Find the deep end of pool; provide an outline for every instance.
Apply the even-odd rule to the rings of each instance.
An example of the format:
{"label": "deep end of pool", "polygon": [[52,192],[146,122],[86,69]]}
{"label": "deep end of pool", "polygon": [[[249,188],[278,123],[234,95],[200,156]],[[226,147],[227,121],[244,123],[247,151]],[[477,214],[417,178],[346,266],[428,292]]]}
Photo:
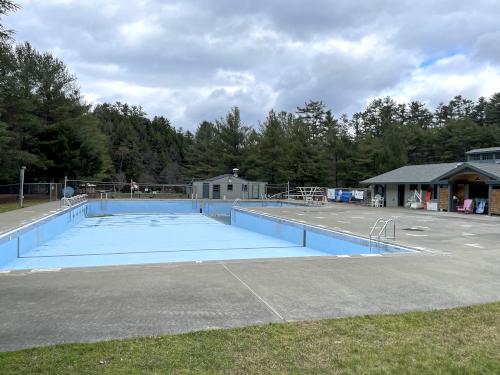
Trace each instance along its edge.
{"label": "deep end of pool", "polygon": [[0,269],[6,270],[25,269],[45,269],[178,262],[197,262],[244,259],[314,257],[340,255],[378,254],[412,251],[401,247],[385,245],[369,249],[365,239],[280,219],[252,211],[251,207],[284,206],[298,207],[297,205],[279,201],[239,201],[236,208],[231,202],[203,200],[105,200],[87,202],[49,216],[0,236]]}

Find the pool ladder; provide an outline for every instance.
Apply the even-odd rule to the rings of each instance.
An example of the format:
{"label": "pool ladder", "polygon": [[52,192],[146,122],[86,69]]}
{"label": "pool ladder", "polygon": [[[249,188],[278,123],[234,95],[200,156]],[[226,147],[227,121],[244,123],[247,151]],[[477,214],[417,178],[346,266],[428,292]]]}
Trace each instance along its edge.
{"label": "pool ladder", "polygon": [[[372,242],[379,246],[381,240],[396,240],[396,226],[394,217],[386,218],[381,217],[376,220],[370,231],[369,238],[369,247],[371,252],[372,246]],[[390,223],[392,226],[392,236],[388,238],[387,229]],[[377,232],[378,229],[378,234]]]}

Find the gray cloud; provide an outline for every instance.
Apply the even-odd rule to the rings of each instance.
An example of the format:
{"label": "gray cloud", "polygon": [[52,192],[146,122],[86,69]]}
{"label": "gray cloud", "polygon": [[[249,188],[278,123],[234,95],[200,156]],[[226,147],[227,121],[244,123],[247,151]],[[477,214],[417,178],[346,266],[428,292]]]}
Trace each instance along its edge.
{"label": "gray cloud", "polygon": [[233,106],[240,106],[244,122],[256,126],[270,108],[292,111],[309,99],[323,100],[337,114],[361,110],[370,98],[382,95],[392,95],[401,100],[419,99],[433,105],[455,94],[491,95],[500,84],[498,37],[500,28],[496,15],[500,12],[500,2],[434,1],[387,0],[377,1],[319,0],[309,4],[299,0],[252,1],[204,0],[169,1],[145,0],[135,2],[84,0],[79,1],[63,0],[20,0],[23,9],[5,19],[7,26],[17,30],[17,41],[28,40],[38,49],[51,51],[62,59],[77,76],[87,100],[98,102],[119,100],[142,106],[149,115],[166,115],[177,126],[192,130],[201,120],[213,120],[222,116]]}

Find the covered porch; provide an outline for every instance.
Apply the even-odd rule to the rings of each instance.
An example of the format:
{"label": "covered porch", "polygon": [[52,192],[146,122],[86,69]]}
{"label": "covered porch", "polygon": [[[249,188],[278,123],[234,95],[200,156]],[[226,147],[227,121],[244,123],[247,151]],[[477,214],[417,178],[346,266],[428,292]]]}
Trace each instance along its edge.
{"label": "covered porch", "polygon": [[467,164],[465,164],[441,176],[437,181],[439,188],[439,206],[441,210],[452,212],[462,211],[466,213],[489,214],[500,214],[500,182],[495,175],[490,174],[486,171]]}

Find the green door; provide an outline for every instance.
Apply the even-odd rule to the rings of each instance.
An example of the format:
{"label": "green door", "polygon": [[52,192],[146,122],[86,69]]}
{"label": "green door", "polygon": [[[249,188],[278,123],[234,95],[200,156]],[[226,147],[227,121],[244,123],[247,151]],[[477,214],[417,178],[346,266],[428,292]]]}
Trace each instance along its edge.
{"label": "green door", "polygon": [[209,183],[203,183],[203,197],[204,199],[208,199],[209,197]]}
{"label": "green door", "polygon": [[220,199],[220,185],[218,184],[214,184],[212,190],[212,198],[215,199]]}

